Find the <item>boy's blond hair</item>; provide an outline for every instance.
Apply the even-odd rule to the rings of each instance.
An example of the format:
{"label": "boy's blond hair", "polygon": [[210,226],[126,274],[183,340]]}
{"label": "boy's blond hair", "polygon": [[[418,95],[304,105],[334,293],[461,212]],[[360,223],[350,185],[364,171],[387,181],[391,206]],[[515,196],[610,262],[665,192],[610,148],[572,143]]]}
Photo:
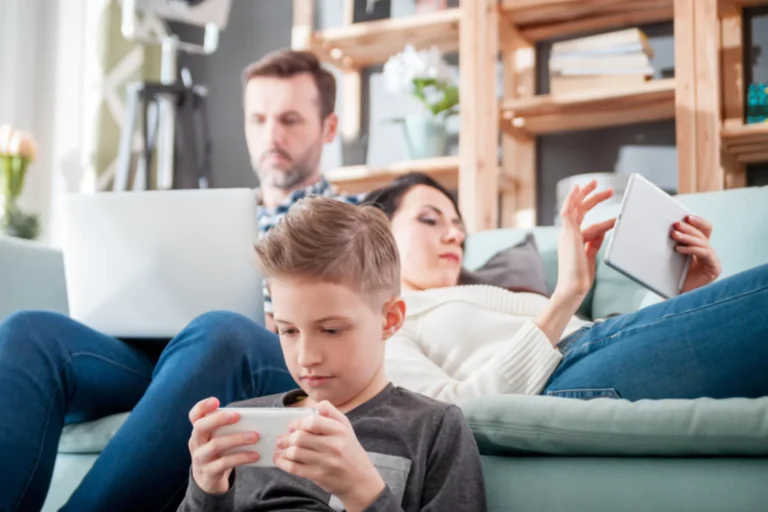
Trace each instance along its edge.
{"label": "boy's blond hair", "polygon": [[355,206],[333,198],[318,196],[303,199],[294,204],[278,223],[255,246],[257,262],[269,286],[269,278],[289,278],[308,279],[345,285],[362,294],[386,300],[400,295],[400,265],[398,249],[390,228],[389,221],[383,212],[373,206]]}

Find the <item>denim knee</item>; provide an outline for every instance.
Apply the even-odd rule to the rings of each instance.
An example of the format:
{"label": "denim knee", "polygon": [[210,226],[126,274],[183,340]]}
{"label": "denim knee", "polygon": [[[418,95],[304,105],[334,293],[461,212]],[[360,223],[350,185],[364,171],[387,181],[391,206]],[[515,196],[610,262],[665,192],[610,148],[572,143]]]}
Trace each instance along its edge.
{"label": "denim knee", "polygon": [[47,357],[66,357],[66,349],[56,342],[56,333],[60,332],[65,325],[72,322],[70,318],[59,313],[36,310],[27,310],[12,314],[0,323],[0,355],[5,353],[13,356],[14,360],[20,361],[29,359],[20,356],[36,352]]}
{"label": "denim knee", "polygon": [[185,346],[194,347],[194,352],[201,357],[207,358],[215,355],[217,360],[226,355],[238,357],[251,353],[264,343],[277,343],[276,335],[247,317],[239,314],[227,311],[212,311],[201,315],[196,318],[178,335],[172,340],[167,349],[173,350]]}

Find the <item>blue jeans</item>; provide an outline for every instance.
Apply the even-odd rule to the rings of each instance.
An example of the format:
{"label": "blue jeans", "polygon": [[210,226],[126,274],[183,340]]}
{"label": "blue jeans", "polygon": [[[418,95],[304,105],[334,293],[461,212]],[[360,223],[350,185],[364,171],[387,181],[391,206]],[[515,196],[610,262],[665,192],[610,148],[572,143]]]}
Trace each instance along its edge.
{"label": "blue jeans", "polygon": [[541,394],[576,398],[614,397],[631,400],[710,397],[715,398],[768,396],[768,265],[763,265],[632,313],[611,318],[576,332],[561,342],[560,349],[565,356]]}
{"label": "blue jeans", "polygon": [[39,510],[45,500],[56,457],[62,426],[131,410],[131,415],[107,445],[64,509],[82,512],[101,510],[175,510],[184,494],[189,475],[190,459],[187,444],[192,429],[187,415],[192,406],[204,397],[217,396],[223,405],[242,399],[282,392],[297,387],[286,368],[277,336],[242,316],[225,312],[211,312],[198,318],[166,345],[130,343],[105,336],[56,313],[32,311],[15,314],[0,324],[0,462],[0,511]]}

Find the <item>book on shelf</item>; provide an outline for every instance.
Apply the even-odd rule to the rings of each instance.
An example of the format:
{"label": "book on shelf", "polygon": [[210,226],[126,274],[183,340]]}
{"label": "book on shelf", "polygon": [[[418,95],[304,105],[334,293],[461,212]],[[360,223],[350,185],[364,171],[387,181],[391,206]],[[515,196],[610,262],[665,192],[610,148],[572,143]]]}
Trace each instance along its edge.
{"label": "book on shelf", "polygon": [[653,53],[643,32],[636,28],[623,30],[555,43],[549,60],[550,84],[551,93],[556,94],[566,92],[604,88],[616,88],[634,86],[644,82],[655,72],[650,60]]}
{"label": "book on shelf", "polygon": [[550,94],[562,94],[576,91],[593,90],[612,90],[612,91],[638,87],[647,82],[647,76],[643,75],[635,74],[631,75],[593,76],[554,76],[550,77]]}
{"label": "book on shelf", "polygon": [[642,52],[652,58],[654,54],[646,36],[640,29],[632,28],[553,43],[551,52],[553,56],[571,55],[575,56],[603,54],[624,54]]}

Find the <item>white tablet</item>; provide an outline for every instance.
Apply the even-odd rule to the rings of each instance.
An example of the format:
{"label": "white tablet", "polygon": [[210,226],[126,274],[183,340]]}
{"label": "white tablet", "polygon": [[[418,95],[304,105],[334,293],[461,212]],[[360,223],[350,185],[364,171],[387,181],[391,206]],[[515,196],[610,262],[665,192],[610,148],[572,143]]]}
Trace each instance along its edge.
{"label": "white tablet", "polygon": [[665,192],[639,174],[632,174],[628,182],[614,230],[605,253],[604,260],[606,264],[664,298],[669,298],[679,295],[687,273],[690,258],[675,251],[676,242],[670,236],[674,223],[682,220],[691,213]]}
{"label": "white tablet", "polygon": [[223,452],[227,455],[247,451],[255,451],[259,453],[260,457],[258,461],[242,465],[252,467],[274,467],[273,461],[276,449],[277,438],[288,433],[289,425],[296,420],[318,413],[315,409],[308,408],[223,408],[228,412],[234,411],[240,414],[239,420],[235,423],[218,428],[212,436],[216,437],[238,433],[255,432],[259,433],[259,440],[253,444],[240,446]]}

